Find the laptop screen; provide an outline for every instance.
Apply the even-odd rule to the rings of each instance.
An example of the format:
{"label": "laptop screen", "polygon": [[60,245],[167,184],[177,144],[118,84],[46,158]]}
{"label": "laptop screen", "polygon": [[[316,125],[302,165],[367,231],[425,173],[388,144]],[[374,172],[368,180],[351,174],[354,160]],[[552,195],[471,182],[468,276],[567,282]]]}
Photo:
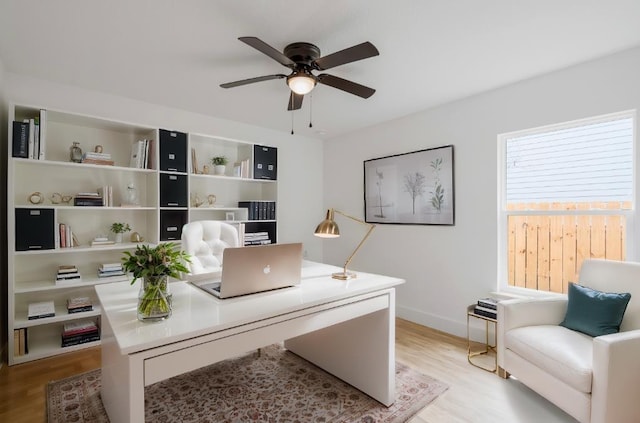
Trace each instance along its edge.
{"label": "laptop screen", "polygon": [[286,244],[273,244],[269,245],[231,248],[226,248],[223,253],[223,260],[222,273],[220,281],[211,280],[196,285],[208,292],[221,298],[226,298],[249,294],[298,285],[301,279],[302,257],[302,243],[288,243]]}

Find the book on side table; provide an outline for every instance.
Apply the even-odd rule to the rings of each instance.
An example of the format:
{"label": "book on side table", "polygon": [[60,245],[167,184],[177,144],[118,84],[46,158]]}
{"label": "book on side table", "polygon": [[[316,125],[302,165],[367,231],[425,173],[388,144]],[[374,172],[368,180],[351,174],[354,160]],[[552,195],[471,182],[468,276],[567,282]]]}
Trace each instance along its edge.
{"label": "book on side table", "polygon": [[475,306],[473,311],[475,314],[493,319],[497,319],[497,306],[498,300],[491,298],[484,298],[478,300]]}

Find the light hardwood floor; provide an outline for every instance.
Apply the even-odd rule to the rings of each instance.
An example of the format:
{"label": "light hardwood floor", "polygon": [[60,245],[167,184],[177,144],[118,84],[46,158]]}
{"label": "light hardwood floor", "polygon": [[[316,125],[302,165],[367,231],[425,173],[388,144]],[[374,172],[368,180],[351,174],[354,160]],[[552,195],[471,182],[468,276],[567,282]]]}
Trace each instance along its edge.
{"label": "light hardwood floor", "polygon": [[[470,422],[575,423],[573,419],[513,379],[503,380],[496,375],[469,365],[466,356],[466,340],[433,330],[398,318],[396,333],[396,359],[447,384],[450,388],[412,419],[410,423],[465,423]],[[100,367],[100,349],[97,347],[78,352],[10,367],[5,365],[0,371],[0,422],[23,423],[45,422],[45,388],[47,383]]]}

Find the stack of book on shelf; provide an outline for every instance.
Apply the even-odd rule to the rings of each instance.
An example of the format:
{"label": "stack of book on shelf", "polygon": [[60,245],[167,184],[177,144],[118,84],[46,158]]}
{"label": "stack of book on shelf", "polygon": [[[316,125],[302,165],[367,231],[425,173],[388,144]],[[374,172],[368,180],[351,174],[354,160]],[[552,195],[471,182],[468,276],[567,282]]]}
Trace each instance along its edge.
{"label": "stack of book on shelf", "polygon": [[39,318],[55,317],[55,307],[53,301],[43,301],[45,302],[28,303],[28,320],[41,319]]}
{"label": "stack of book on shelf", "polygon": [[98,341],[100,338],[100,333],[99,328],[96,322],[90,320],[88,321],[73,321],[64,324],[63,331],[61,335],[61,346],[64,347],[81,344],[89,342]]}
{"label": "stack of book on shelf", "polygon": [[88,297],[74,297],[67,299],[67,310],[69,314],[77,313],[81,312],[92,311],[93,307],[91,299]]}
{"label": "stack of book on shelf", "polygon": [[24,355],[28,353],[27,330],[27,328],[14,329],[14,356],[20,356]]}
{"label": "stack of book on shelf", "polygon": [[81,276],[76,266],[74,265],[60,265],[57,272],[56,279],[56,285],[60,285],[76,283],[81,281]]}
{"label": "stack of book on shelf", "polygon": [[107,278],[124,276],[125,274],[124,270],[121,263],[104,263],[99,266],[98,271],[98,278]]}
{"label": "stack of book on shelf", "polygon": [[237,203],[239,208],[248,208],[248,220],[276,220],[276,201],[241,201]]}
{"label": "stack of book on shelf", "polygon": [[245,178],[249,178],[250,163],[249,159],[247,159],[234,163],[234,171],[233,176],[238,177]]}
{"label": "stack of book on shelf", "polygon": [[40,110],[39,116],[28,119],[24,119],[22,122],[18,121],[13,121],[12,153],[12,157],[25,158],[39,160],[45,160],[46,109]]}
{"label": "stack of book on shelf", "polygon": [[96,237],[92,240],[90,245],[93,247],[95,246],[99,246],[114,245],[116,241],[110,240],[106,237],[102,237],[98,236],[99,237]]}
{"label": "stack of book on shelf", "polygon": [[133,143],[132,148],[130,159],[130,163],[129,167],[133,168],[144,169],[155,169],[154,156],[154,141],[145,139],[143,140],[139,140]]}
{"label": "stack of book on shelf", "polygon": [[108,165],[113,166],[114,162],[111,158],[111,153],[85,152],[82,156],[82,163],[94,164],[103,165]]}
{"label": "stack of book on shelf", "polygon": [[244,233],[244,246],[257,245],[264,245],[271,244],[271,240],[270,240],[268,232],[256,232],[252,233]]}
{"label": "stack of book on shelf", "polygon": [[491,298],[484,298],[478,300],[474,308],[474,313],[478,315],[494,319],[497,319],[497,304],[498,300]]}
{"label": "stack of book on shelf", "polygon": [[102,206],[109,207],[113,207],[113,190],[112,186],[104,186],[97,189],[97,191],[98,195],[103,198]]}
{"label": "stack of book on shelf", "polygon": [[97,192],[80,192],[75,195],[74,200],[74,206],[104,206],[104,200],[102,196]]}
{"label": "stack of book on shelf", "polygon": [[56,235],[56,243],[58,247],[63,248],[67,248],[74,247],[80,245],[70,225],[64,223],[60,223],[59,226],[58,232]]}

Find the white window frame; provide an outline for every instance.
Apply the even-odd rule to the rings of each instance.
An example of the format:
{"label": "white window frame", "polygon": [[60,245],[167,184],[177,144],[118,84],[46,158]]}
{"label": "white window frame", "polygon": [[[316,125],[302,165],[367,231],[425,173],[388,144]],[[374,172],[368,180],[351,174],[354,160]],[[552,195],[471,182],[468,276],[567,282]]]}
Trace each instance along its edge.
{"label": "white window frame", "polygon": [[[640,237],[640,228],[636,229],[638,196],[637,183],[637,172],[639,160],[638,153],[640,149],[636,148],[637,115],[636,110],[627,110],[625,111],[598,116],[511,132],[498,135],[498,205],[498,267],[497,271],[498,279],[497,288],[500,293],[528,296],[539,296],[564,295],[544,291],[512,286],[508,285],[508,217],[515,215],[595,215],[599,214],[608,215],[624,215],[626,220],[626,261],[640,261],[638,254],[638,241]],[[544,210],[528,211],[506,210],[506,141],[511,138],[565,129],[574,127],[600,123],[625,118],[632,118],[632,146],[633,168],[632,206],[630,210]]]}

